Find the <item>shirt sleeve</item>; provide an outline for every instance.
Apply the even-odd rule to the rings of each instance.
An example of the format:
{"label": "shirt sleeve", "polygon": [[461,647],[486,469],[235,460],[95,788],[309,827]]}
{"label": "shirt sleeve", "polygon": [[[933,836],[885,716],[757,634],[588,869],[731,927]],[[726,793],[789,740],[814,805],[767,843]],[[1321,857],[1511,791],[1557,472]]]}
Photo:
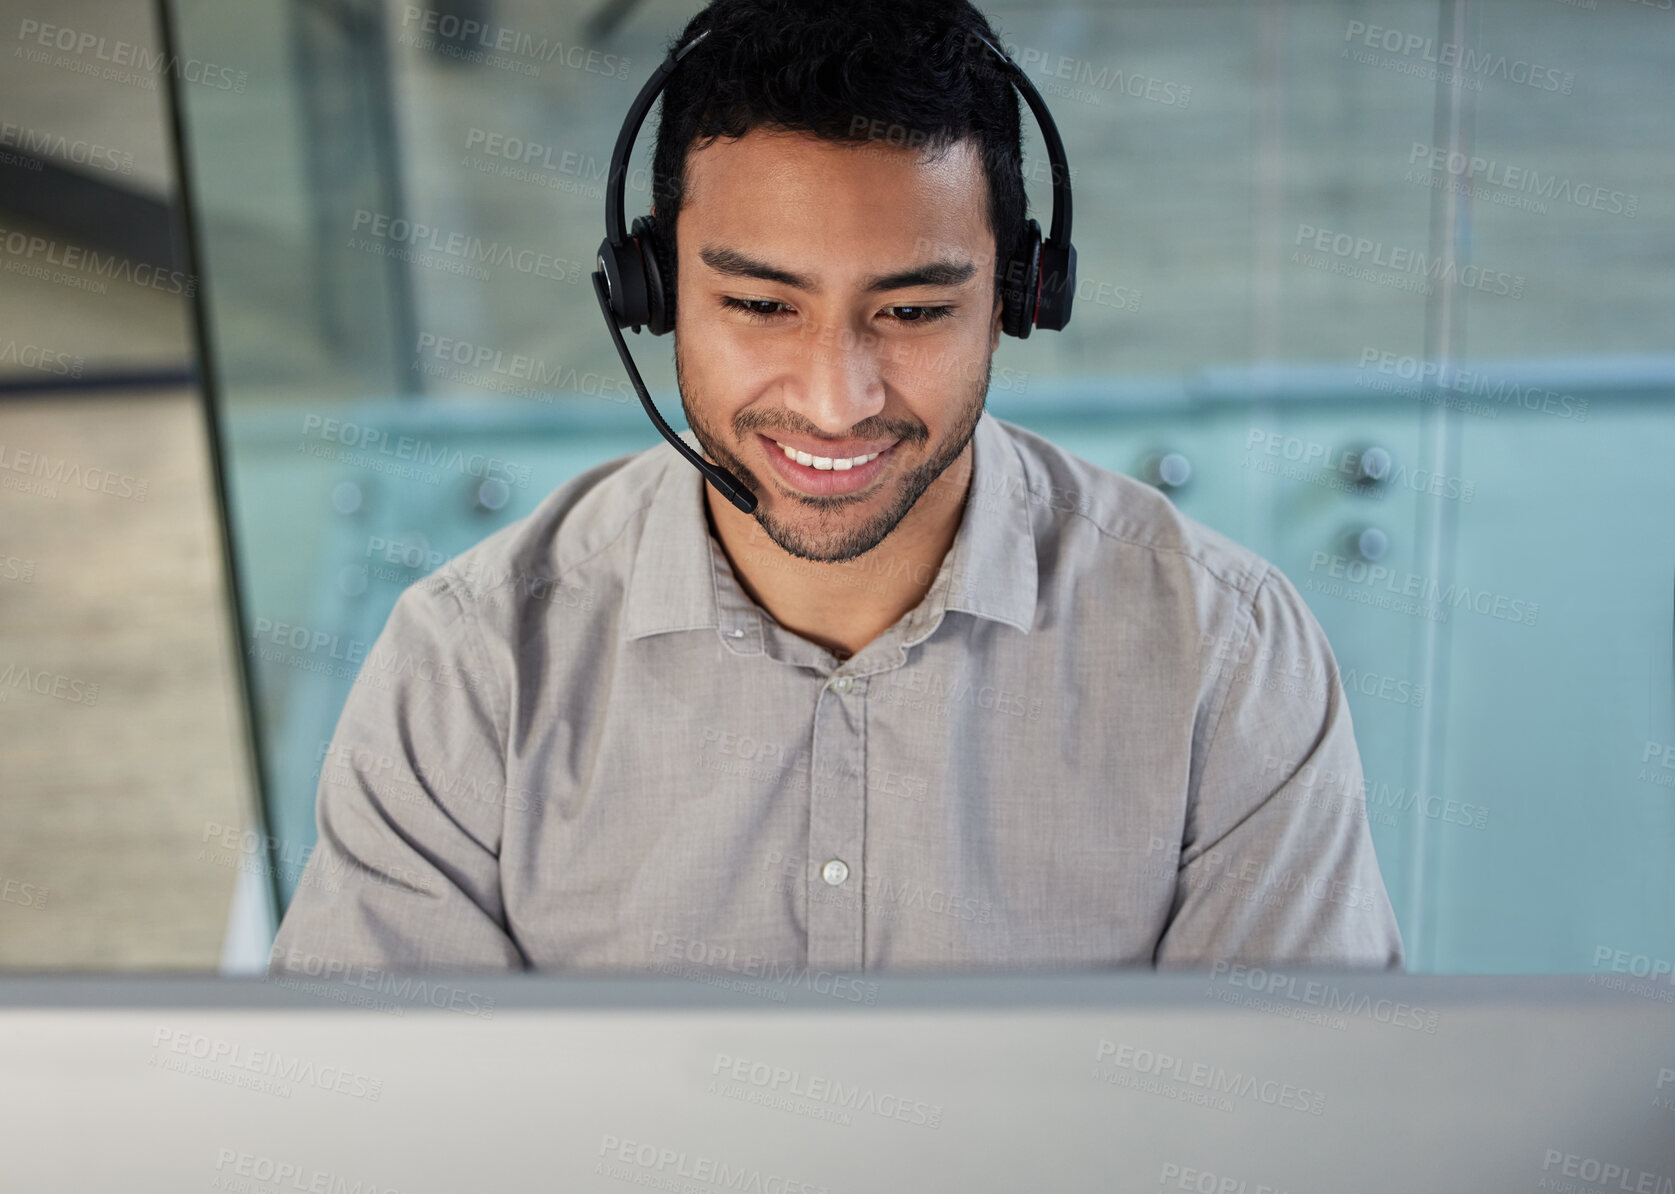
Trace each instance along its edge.
{"label": "shirt sleeve", "polygon": [[1271,567],[1253,595],[1241,646],[1219,666],[1231,672],[1188,803],[1172,914],[1154,952],[1155,965],[1206,965],[1216,961],[1401,970],[1405,958],[1399,929],[1378,865],[1367,819],[1362,767],[1339,671],[1323,631],[1291,581]]}
{"label": "shirt sleeve", "polygon": [[504,818],[505,757],[498,706],[506,688],[488,669],[471,596],[440,572],[404,590],[353,683],[321,770],[316,805],[318,836],[270,953],[269,974],[296,973],[332,977],[360,967],[387,970],[509,970],[526,968],[528,963],[506,930],[498,858]]}

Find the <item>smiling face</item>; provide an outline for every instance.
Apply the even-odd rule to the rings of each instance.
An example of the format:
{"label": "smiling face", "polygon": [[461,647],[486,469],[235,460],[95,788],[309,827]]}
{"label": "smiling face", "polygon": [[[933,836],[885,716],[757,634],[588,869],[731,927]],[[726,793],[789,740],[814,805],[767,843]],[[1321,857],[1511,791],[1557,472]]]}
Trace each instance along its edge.
{"label": "smiling face", "polygon": [[[685,196],[677,222],[676,375],[684,412],[707,458],[737,475],[759,499],[754,519],[782,549],[803,559],[831,562],[853,559],[873,549],[910,516],[935,519],[926,493],[949,466],[968,467],[967,447],[981,414],[1001,325],[993,278],[995,239],[988,221],[986,180],[971,141],[958,142],[933,162],[913,148],[825,142],[806,134],[757,128],[738,139],[720,139],[688,154]],[[779,444],[806,452],[813,465],[794,463]]]}

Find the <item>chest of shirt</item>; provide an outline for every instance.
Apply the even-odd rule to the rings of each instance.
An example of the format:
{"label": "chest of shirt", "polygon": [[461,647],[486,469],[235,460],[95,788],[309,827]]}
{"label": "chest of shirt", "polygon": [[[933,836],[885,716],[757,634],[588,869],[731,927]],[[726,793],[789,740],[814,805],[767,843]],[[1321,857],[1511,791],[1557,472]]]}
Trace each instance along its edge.
{"label": "chest of shirt", "polygon": [[508,790],[529,794],[509,807],[500,860],[508,928],[536,967],[681,973],[720,970],[749,978],[806,966],[817,971],[1118,965],[1146,962],[1169,915],[1188,784],[1196,690],[1187,684],[1138,699],[1110,676],[1107,661],[1062,661],[1045,654],[1003,661],[946,646],[874,674],[830,678],[764,657],[719,656],[700,666],[665,666],[649,682],[631,650],[600,662],[592,703],[527,726],[508,765]]}

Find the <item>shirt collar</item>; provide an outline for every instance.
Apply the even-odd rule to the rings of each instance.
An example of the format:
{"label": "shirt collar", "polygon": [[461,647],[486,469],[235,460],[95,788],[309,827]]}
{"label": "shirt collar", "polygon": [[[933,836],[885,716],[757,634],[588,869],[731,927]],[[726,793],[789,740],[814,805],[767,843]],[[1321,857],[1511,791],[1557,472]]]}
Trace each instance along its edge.
{"label": "shirt collar", "polygon": [[[703,504],[706,481],[699,471],[670,451],[645,519],[628,586],[622,635],[628,640],[673,631],[714,628],[729,648],[739,653],[761,653],[763,637],[762,612],[741,588],[718,541],[710,533]],[[914,642],[933,631],[947,609],[1009,624],[1027,634],[1034,622],[1039,566],[1027,501],[1028,483],[1019,451],[1001,424],[985,409],[975,428],[971,486],[958,531],[929,593],[910,619],[907,635]],[[693,450],[702,452],[690,428],[679,435]]]}

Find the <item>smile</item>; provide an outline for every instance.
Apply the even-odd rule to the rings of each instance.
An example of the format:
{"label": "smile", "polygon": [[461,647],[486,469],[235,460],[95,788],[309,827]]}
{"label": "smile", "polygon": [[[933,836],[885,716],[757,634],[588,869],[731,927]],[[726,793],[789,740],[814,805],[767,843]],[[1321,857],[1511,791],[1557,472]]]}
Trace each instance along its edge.
{"label": "smile", "polygon": [[847,458],[819,457],[793,448],[777,441],[771,441],[781,448],[787,458],[792,459],[801,465],[823,471],[828,470],[845,471],[876,459],[883,452],[877,452],[863,456]]}
{"label": "smile", "polygon": [[788,447],[769,437],[758,435],[776,471],[787,483],[806,493],[819,496],[853,493],[865,487],[880,474],[893,455],[896,445],[875,453],[853,457],[818,457]]}

